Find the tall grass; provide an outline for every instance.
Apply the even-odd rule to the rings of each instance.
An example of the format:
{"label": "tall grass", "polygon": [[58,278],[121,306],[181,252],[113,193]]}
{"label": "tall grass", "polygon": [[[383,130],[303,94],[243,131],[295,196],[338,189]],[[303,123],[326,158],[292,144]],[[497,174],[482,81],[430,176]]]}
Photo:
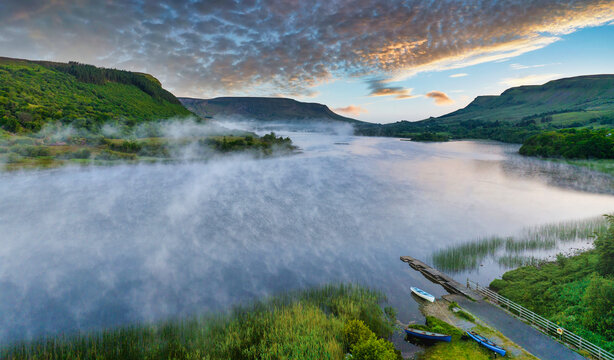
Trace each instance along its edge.
{"label": "tall grass", "polygon": [[442,250],[437,251],[432,255],[432,259],[435,266],[441,270],[455,272],[478,267],[481,262],[488,256],[493,256],[498,249],[508,240],[498,237],[488,237],[479,239],[475,241],[461,244],[456,246],[452,246]]}
{"label": "tall grass", "polygon": [[360,319],[378,336],[385,337],[392,333],[393,319],[388,319],[379,304],[386,299],[381,293],[353,285],[331,285],[308,290],[286,293],[242,307],[236,307],[226,315],[207,315],[146,325],[138,325],[81,334],[52,337],[3,346],[0,350],[0,359],[165,359],[279,359],[286,358],[309,359],[343,359],[343,326],[349,320]]}
{"label": "tall grass", "polygon": [[509,268],[533,264],[539,260],[533,256],[524,256],[522,253],[539,250],[552,250],[557,248],[559,244],[584,240],[591,241],[597,235],[607,231],[608,223],[604,217],[589,218],[589,219],[560,222],[524,228],[516,236],[503,238],[495,236],[486,237],[458,245],[451,246],[437,251],[432,255],[432,261],[435,267],[447,272],[459,272],[478,268],[488,257],[495,260],[502,266]]}

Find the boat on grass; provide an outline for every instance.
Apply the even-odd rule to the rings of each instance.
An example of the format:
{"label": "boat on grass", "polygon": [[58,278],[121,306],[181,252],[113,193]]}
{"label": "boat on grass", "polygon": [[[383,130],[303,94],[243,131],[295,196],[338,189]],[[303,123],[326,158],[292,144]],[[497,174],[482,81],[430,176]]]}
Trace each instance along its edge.
{"label": "boat on grass", "polygon": [[410,287],[411,291],[418,296],[428,301],[433,302],[435,301],[435,297],[432,295],[416,287]]}
{"label": "boat on grass", "polygon": [[448,335],[430,332],[412,328],[407,328],[403,329],[408,335],[423,339],[432,340],[436,341],[451,342],[451,335]]}
{"label": "boat on grass", "polygon": [[481,345],[496,353],[502,355],[500,356],[505,356],[506,352],[507,351],[495,344],[495,343],[488,339],[472,331],[467,331],[466,334]]}

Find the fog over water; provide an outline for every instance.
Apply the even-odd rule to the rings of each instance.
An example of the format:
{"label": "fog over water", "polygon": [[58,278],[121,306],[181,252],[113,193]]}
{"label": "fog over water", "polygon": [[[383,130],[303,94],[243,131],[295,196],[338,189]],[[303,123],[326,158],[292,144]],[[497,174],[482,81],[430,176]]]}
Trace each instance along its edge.
{"label": "fog over water", "polygon": [[[402,254],[427,259],[434,250],[489,234],[513,234],[526,226],[594,216],[614,211],[612,178],[515,155],[516,146],[492,143],[458,142],[431,144],[408,142],[393,138],[366,138],[343,135],[288,133],[303,150],[299,155],[258,160],[243,156],[233,156],[204,163],[148,164],[0,173],[0,338],[2,342],[79,329],[90,329],[222,309],[234,304],[276,292],[332,282],[350,281],[382,289],[405,321],[421,319],[415,302],[409,295],[409,285],[416,285],[437,295],[446,293],[398,260]],[[502,273],[504,269],[470,275],[485,283]]]}

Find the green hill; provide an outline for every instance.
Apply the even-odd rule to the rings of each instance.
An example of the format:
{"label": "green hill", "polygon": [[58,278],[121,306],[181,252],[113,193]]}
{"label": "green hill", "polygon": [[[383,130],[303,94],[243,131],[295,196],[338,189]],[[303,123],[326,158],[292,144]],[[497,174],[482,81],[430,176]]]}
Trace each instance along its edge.
{"label": "green hill", "polygon": [[614,74],[573,77],[551,81],[543,85],[515,87],[507,90],[498,96],[479,96],[466,107],[440,117],[416,122],[403,121],[374,128],[359,129],[360,134],[371,135],[410,137],[425,133],[434,133],[456,138],[492,139],[501,141],[521,143],[530,137],[544,131],[551,131],[566,128],[595,128],[612,127],[614,123]]}
{"label": "green hill", "polygon": [[130,124],[192,114],[171,94],[162,88],[160,82],[151,75],[112,69],[107,69],[72,62],[68,64],[42,61],[35,61],[7,58],[0,58],[0,126],[10,132],[26,133],[39,131],[45,123],[58,122],[80,128],[94,129],[109,121],[113,121]]}
{"label": "green hill", "polygon": [[368,125],[368,123],[345,117],[339,115],[330,110],[326,105],[315,103],[306,103],[286,98],[246,97],[218,97],[220,98],[208,99],[178,98],[182,104],[195,113],[205,118],[222,117],[240,117],[252,120],[278,122],[335,121],[353,124],[361,124]]}

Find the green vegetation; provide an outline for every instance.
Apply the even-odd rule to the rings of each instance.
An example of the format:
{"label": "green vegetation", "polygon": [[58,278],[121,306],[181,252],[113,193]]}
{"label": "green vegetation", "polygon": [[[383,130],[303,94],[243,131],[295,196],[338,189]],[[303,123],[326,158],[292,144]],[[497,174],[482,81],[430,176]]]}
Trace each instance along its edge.
{"label": "green vegetation", "polygon": [[559,243],[568,243],[583,240],[590,241],[598,234],[606,234],[608,227],[608,222],[602,217],[583,220],[561,222],[532,227],[523,229],[517,236],[508,237],[491,236],[477,239],[477,240],[452,246],[433,252],[432,259],[434,266],[443,271],[452,272],[457,272],[480,268],[480,264],[488,257],[496,259],[500,265],[510,268],[526,265],[536,265],[542,261],[530,256],[524,256],[525,252],[533,250],[555,250]]}
{"label": "green vegetation", "polygon": [[392,343],[382,338],[378,339],[375,333],[361,320],[349,320],[344,327],[344,341],[345,351],[352,353],[352,359],[363,360],[394,360],[401,359]]}
{"label": "green vegetation", "polygon": [[[478,360],[482,359],[487,360],[492,358],[492,353],[475,342],[467,339],[463,330],[451,325],[444,321],[432,316],[426,316],[426,325],[412,325],[410,327],[433,332],[452,335],[452,341],[449,343],[432,343],[425,347],[425,351],[417,356],[419,360],[442,360],[455,359]],[[506,357],[514,359],[533,359],[533,357],[525,356],[516,357],[511,354]],[[492,332],[483,327],[479,327],[479,332],[488,336]]]}
{"label": "green vegetation", "polygon": [[251,135],[243,136],[221,136],[211,137],[200,141],[204,145],[208,145],[221,152],[242,151],[249,149],[259,149],[263,154],[270,155],[276,150],[291,151],[297,149],[292,144],[291,138],[276,137],[276,133],[272,132],[261,137],[255,137]]}
{"label": "green vegetation", "polygon": [[524,267],[505,273],[501,279],[494,280],[489,286],[494,290],[520,304],[609,351],[614,351],[614,217],[608,216],[609,226],[608,230],[600,233],[595,243],[595,249],[569,258],[558,256],[556,261],[533,266]]}
{"label": "green vegetation", "polygon": [[147,160],[151,161],[181,159],[207,159],[217,152],[243,151],[250,150],[258,156],[292,152],[296,149],[289,138],[278,137],[273,133],[260,137],[250,133],[219,128],[209,124],[201,136],[188,132],[183,137],[164,138],[168,126],[186,124],[187,116],[192,115],[172,94],[162,88],[158,80],[149,75],[113,69],[108,69],[72,62],[67,64],[61,63],[0,58],[0,162],[7,169],[54,167],[69,163],[84,164],[105,164],[110,162]]}
{"label": "green vegetation", "polygon": [[460,306],[454,301],[449,304],[448,309],[454,312],[454,314],[461,318],[462,318],[471,322],[475,322],[475,318],[470,314],[460,308]]}
{"label": "green vegetation", "polygon": [[545,132],[569,128],[610,129],[614,128],[614,75],[594,75],[555,80],[539,86],[522,86],[508,89],[499,96],[480,96],[464,108],[437,118],[432,118],[415,122],[403,121],[377,126],[357,126],[357,133],[365,135],[405,137],[409,134],[427,133],[428,132],[455,139],[487,139],[513,143],[522,143],[532,136]]}
{"label": "green vegetation", "polygon": [[597,159],[585,160],[573,160],[565,159],[567,160],[555,159],[548,159],[556,162],[563,162],[572,165],[587,168],[594,171],[600,172],[614,176],[614,159],[603,159],[595,160]]}
{"label": "green vegetation", "polygon": [[40,131],[45,124],[59,122],[65,125],[70,124],[73,128],[94,131],[99,130],[106,123],[131,126],[143,122],[192,115],[174,96],[162,88],[157,80],[149,75],[117,70],[105,69],[74,63],[67,64],[0,58],[0,127],[11,133],[27,133]]}
{"label": "green vegetation", "polygon": [[444,142],[449,140],[449,136],[442,134],[435,133],[431,132],[422,132],[424,133],[410,134],[404,134],[403,138],[404,137],[409,137],[412,141],[425,142]]}
{"label": "green vegetation", "polygon": [[594,130],[586,129],[579,130],[573,129],[562,130],[542,133],[527,139],[519,150],[520,155],[547,157],[559,157],[569,159],[614,159],[614,131],[607,129]]}
{"label": "green vegetation", "polygon": [[387,318],[379,305],[384,299],[383,294],[360,287],[349,285],[339,285],[295,292],[278,296],[248,306],[236,308],[226,315],[206,316],[148,325],[139,325],[84,334],[51,338],[8,346],[0,350],[0,358],[13,359],[164,359],[343,359],[346,350],[351,349],[355,359],[399,359],[398,355],[391,343],[384,339],[392,333],[394,319]]}
{"label": "green vegetation", "polygon": [[[70,131],[59,130],[49,135],[43,132],[26,136],[11,136],[0,139],[0,162],[8,169],[55,167],[67,164],[106,164],[121,161],[139,161],[206,160],[221,152],[249,151],[253,156],[267,156],[294,152],[296,148],[290,138],[279,137],[272,133],[259,137],[251,133],[239,132],[227,135],[186,136],[179,138],[149,137],[139,138],[133,133],[117,138],[108,138],[99,134],[69,129]],[[163,124],[150,124],[148,131],[156,133],[155,127]]]}

